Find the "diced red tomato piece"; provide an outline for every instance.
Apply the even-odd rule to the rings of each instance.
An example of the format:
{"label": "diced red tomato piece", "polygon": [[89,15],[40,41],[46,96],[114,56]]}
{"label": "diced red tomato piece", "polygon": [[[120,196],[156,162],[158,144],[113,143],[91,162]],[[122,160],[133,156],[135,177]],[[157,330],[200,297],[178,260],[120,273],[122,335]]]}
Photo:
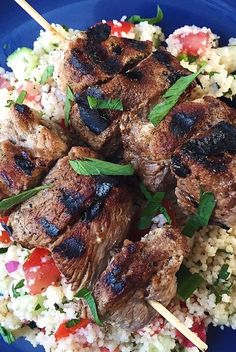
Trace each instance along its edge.
{"label": "diced red tomato piece", "polygon": [[[0,231],[0,243],[8,244],[12,241],[11,240],[10,236],[7,231],[3,230],[4,231]],[[2,216],[4,217],[0,217],[0,223],[2,223],[7,224],[8,220],[8,216]]]}
{"label": "diced red tomato piece", "polygon": [[62,119],[59,123],[59,124],[63,129],[67,129],[65,122],[65,119]]}
{"label": "diced red tomato piece", "polygon": [[100,352],[110,352],[110,350],[108,348],[104,347],[100,347]]}
{"label": "diced red tomato piece", "polygon": [[128,33],[134,28],[134,24],[129,22],[123,21],[117,21],[117,23],[115,23],[112,21],[108,21],[106,22],[111,28],[111,35],[114,35],[120,37],[122,36],[122,32]]}
{"label": "diced red tomato piece", "polygon": [[90,320],[88,319],[83,319],[81,318],[79,322],[72,327],[67,327],[66,324],[68,322],[64,322],[60,325],[55,334],[55,337],[56,341],[61,340],[59,339],[65,338],[72,334],[77,333],[75,332],[81,328],[85,328],[90,322]]}
{"label": "diced red tomato piece", "polygon": [[0,89],[6,88],[7,89],[11,89],[11,86],[8,80],[7,80],[1,76],[0,77]]}
{"label": "diced red tomato piece", "polygon": [[51,285],[56,285],[59,281],[61,276],[59,271],[55,264],[55,263],[50,253],[47,249],[39,248],[35,248],[24,264],[23,268],[26,280],[26,285],[29,289],[31,295],[35,295],[40,293],[44,290]]}
{"label": "diced red tomato piece", "polygon": [[[204,323],[204,321],[202,321],[199,319],[195,319],[195,320],[191,329],[191,331],[192,331],[197,334],[200,339],[204,342],[206,342],[206,327]],[[191,341],[190,341],[178,331],[176,331],[176,337],[179,342],[183,347],[187,348],[194,347],[194,346]]]}
{"label": "diced red tomato piece", "polygon": [[175,38],[179,40],[180,44],[182,44],[181,54],[182,53],[192,56],[198,57],[203,55],[209,47],[210,39],[210,34],[207,32],[202,32],[200,31],[196,33],[181,34]]}
{"label": "diced red tomato piece", "polygon": [[20,86],[17,90],[18,94],[20,94],[22,90],[25,90],[27,92],[26,99],[28,101],[34,101],[36,97],[40,94],[40,85],[36,83],[29,81],[25,81],[23,85]]}

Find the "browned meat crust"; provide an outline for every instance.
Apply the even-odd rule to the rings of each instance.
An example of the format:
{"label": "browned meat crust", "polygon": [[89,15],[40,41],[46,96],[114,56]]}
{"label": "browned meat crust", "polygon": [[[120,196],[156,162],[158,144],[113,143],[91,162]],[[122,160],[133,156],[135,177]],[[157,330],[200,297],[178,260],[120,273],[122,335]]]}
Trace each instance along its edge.
{"label": "browned meat crust", "polygon": [[154,230],[147,235],[139,242],[134,243],[127,241],[124,245],[119,253],[115,255],[113,259],[101,276],[94,289],[94,294],[97,301],[100,314],[104,317],[127,329],[134,331],[144,326],[149,323],[156,313],[148,304],[146,300],[150,299],[157,300],[167,306],[176,293],[176,279],[175,275],[181,265],[182,261],[188,250],[186,239],[180,233],[178,229],[167,226],[166,228]]}
{"label": "browned meat crust", "polygon": [[55,161],[66,153],[68,149],[67,142],[67,138],[59,127],[52,123],[46,122],[42,119],[26,105],[15,104],[9,111],[9,114],[3,122],[0,127],[0,198],[11,196],[34,186],[40,182],[42,178]]}
{"label": "browned meat crust", "polygon": [[73,147],[68,156],[60,159],[43,182],[49,184],[53,187],[40,192],[34,197],[22,204],[18,211],[12,214],[10,218],[14,238],[26,248],[45,247],[50,249],[57,265],[69,282],[73,283],[74,289],[84,285],[88,287],[105,268],[109,258],[110,252],[113,246],[119,244],[127,234],[133,211],[133,204],[132,199],[127,189],[118,178],[99,176],[95,177],[89,176],[82,176],[75,173],[68,163],[69,160],[87,157],[96,157],[98,156],[87,148]]}
{"label": "browned meat crust", "polygon": [[[177,184],[176,193],[180,206],[188,213],[193,213],[199,201],[201,190],[213,192],[217,201],[217,205],[215,211],[215,220],[220,223],[227,225],[231,227],[236,225],[236,172],[235,165],[236,143],[236,110],[230,108],[224,104],[215,100],[215,110],[212,109],[211,120],[209,124],[205,123],[202,129],[198,132],[178,149],[177,149],[172,158],[172,169],[177,179]],[[204,100],[209,104],[210,100],[208,98]],[[214,103],[213,97],[210,102]]]}
{"label": "browned meat crust", "polygon": [[156,128],[144,118],[146,116],[143,112],[124,114],[121,127],[122,139],[124,146],[124,157],[127,162],[131,162],[134,166],[137,172],[143,180],[145,184],[150,190],[155,191],[165,188],[174,183],[174,178],[170,172],[170,165],[171,157],[175,150],[190,138],[195,133],[206,130],[216,121],[228,119],[232,114],[232,110],[223,103],[216,99],[211,97],[206,97],[202,100],[191,102],[185,102],[181,103],[174,108]]}
{"label": "browned meat crust", "polygon": [[78,94],[76,99],[77,103],[73,107],[71,111],[71,122],[72,130],[94,149],[108,155],[113,153],[118,147],[120,143],[119,121],[122,115],[122,111],[102,110],[90,109],[87,100],[87,96],[93,96],[98,99],[119,98],[122,102],[125,111],[145,109],[143,110],[147,111],[151,105],[158,102],[161,96],[179,77],[190,73],[181,67],[177,59],[173,57],[164,49],[160,48],[133,68],[125,73],[116,76],[110,81],[100,86],[91,87],[81,94]]}
{"label": "browned meat crust", "polygon": [[106,81],[115,75],[123,71],[128,69],[136,64],[151,53],[152,49],[152,43],[149,41],[138,41],[131,39],[110,36],[110,27],[106,24],[97,24],[97,25],[87,30],[86,34],[82,37],[77,38],[75,41],[70,42],[63,61],[59,70],[59,85],[64,91],[67,86],[70,86],[74,92],[80,92],[89,86]]}

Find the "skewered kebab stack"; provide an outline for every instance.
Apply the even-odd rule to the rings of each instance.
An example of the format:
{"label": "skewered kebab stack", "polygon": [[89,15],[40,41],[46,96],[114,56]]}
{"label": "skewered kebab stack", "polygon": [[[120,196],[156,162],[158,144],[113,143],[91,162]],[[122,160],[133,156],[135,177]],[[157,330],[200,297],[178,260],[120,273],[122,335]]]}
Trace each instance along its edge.
{"label": "skewered kebab stack", "polygon": [[[76,287],[87,286],[93,290],[102,315],[108,316],[119,325],[126,326],[128,320],[134,329],[146,324],[153,317],[154,311],[144,303],[144,299],[150,298],[158,300],[166,304],[174,297],[176,290],[176,281],[175,274],[188,250],[185,238],[180,234],[178,229],[167,227],[150,233],[138,243],[125,243],[109,264],[111,256],[110,251],[116,245],[122,246],[122,241],[126,238],[133,213],[132,198],[126,186],[115,178],[77,175],[68,165],[69,159],[84,158],[88,156],[100,157],[90,150],[76,147],[71,150],[68,157],[60,159],[44,181],[55,186],[43,191],[20,206],[11,216],[14,238],[28,248],[38,246],[50,248],[57,265],[68,280]],[[187,76],[189,72],[182,68],[174,57],[161,48],[145,59],[148,54],[149,44],[143,45],[143,54],[138,56],[136,50],[132,51],[135,62],[141,61],[137,66],[127,71],[127,62],[132,62],[129,50],[129,60],[125,59],[125,48],[122,60],[123,66],[106,75],[100,74],[104,69],[104,62],[109,63],[109,55],[120,55],[118,48],[111,54],[112,43],[119,45],[116,39],[107,36],[107,25],[99,25],[88,32],[87,38],[83,38],[83,51],[80,50],[81,40],[71,44],[65,55],[66,60],[62,69],[63,75],[70,84],[75,82],[74,89],[76,101],[71,111],[71,130],[95,149],[101,151],[107,155],[118,149],[123,142],[125,160],[132,163],[137,172],[151,190],[157,190],[169,180],[172,159],[172,170],[178,177],[178,193],[181,188],[181,203],[187,211],[193,209],[188,203],[198,205],[200,189],[198,176],[199,168],[193,168],[199,160],[185,153],[185,143],[198,144],[198,140],[206,146],[209,140],[214,149],[206,157],[216,157],[220,155],[233,164],[234,147],[222,146],[224,138],[234,135],[234,121],[235,111],[212,97],[198,102],[182,102],[155,128],[147,119],[147,113],[161,98],[162,94],[182,76]],[[124,112],[107,111],[103,115],[100,111],[90,109],[85,98],[89,95],[102,99],[121,97],[124,101]],[[191,183],[198,181],[192,198],[190,189],[185,195],[180,182],[191,174]],[[93,66],[93,80],[88,79],[88,65],[91,59],[86,51],[92,42],[95,46],[96,61],[92,55]],[[178,164],[176,160],[187,164],[189,172],[186,176],[178,174]],[[216,123],[220,124],[221,141],[214,150],[216,134]],[[133,321],[134,307],[136,303],[143,313],[137,321]],[[214,179],[216,170],[212,168],[209,178]],[[229,191],[233,188],[232,182],[226,182]],[[191,87],[181,99],[186,101]],[[123,315],[119,314],[121,307],[127,307]],[[137,44],[136,49],[140,52],[141,45]],[[129,313],[132,318],[133,326],[128,318]],[[222,120],[227,127],[222,129]],[[81,80],[82,86],[78,85]]]}

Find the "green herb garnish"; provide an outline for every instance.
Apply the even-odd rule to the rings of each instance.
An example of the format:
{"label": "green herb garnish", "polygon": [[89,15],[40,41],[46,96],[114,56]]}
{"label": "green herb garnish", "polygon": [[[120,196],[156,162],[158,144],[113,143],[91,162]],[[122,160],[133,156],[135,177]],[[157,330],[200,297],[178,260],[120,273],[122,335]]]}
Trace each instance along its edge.
{"label": "green herb garnish", "polygon": [[68,321],[67,321],[65,325],[67,328],[71,328],[78,324],[80,321],[80,319],[72,319]]}
{"label": "green herb garnish", "polygon": [[26,97],[27,93],[25,90],[22,90],[16,100],[16,104],[23,104],[24,101]]}
{"label": "green herb garnish", "polygon": [[101,175],[122,176],[129,176],[134,174],[134,170],[132,165],[130,164],[122,165],[109,162],[97,159],[91,158],[87,158],[84,160],[71,160],[69,161],[70,165],[76,173],[87,176],[92,175]]}
{"label": "green herb garnish", "polygon": [[129,22],[136,24],[142,22],[146,21],[147,22],[150,24],[154,25],[159,23],[163,18],[163,12],[158,4],[157,9],[157,13],[155,17],[151,18],[142,18],[138,15],[134,15],[129,18],[128,21]]}
{"label": "green herb garnish", "polygon": [[165,192],[158,192],[154,194],[150,193],[143,184],[140,187],[141,190],[148,202],[141,215],[141,217],[138,224],[138,228],[141,229],[145,229],[150,227],[152,223],[152,219],[156,216],[157,212],[159,212],[164,215],[166,219],[169,224],[171,223],[171,220],[165,208],[162,204],[162,202],[165,196]]}
{"label": "green herb garnish", "polygon": [[5,253],[8,251],[8,247],[4,247],[6,248],[0,248],[0,254],[4,254]]}
{"label": "green herb garnish", "polygon": [[64,24],[62,24],[61,26],[67,33],[69,31],[69,27]]}
{"label": "green herb garnish", "polygon": [[85,299],[89,307],[94,320],[97,325],[102,325],[102,322],[99,317],[98,314],[95,300],[92,294],[88,289],[84,288],[82,288],[76,293],[75,297],[80,298],[81,298]]}
{"label": "green herb garnish", "polygon": [[8,330],[0,325],[0,334],[2,337],[5,343],[6,342],[8,344],[13,344],[11,343],[15,342],[15,338],[12,333],[12,332]]}
{"label": "green herb garnish", "polygon": [[65,123],[67,127],[69,126],[70,118],[71,103],[75,100],[75,98],[73,92],[69,86],[67,86],[66,99],[64,108],[65,118]]}
{"label": "green herb garnish", "polygon": [[211,292],[215,294],[216,298],[216,304],[220,303],[222,299],[223,294],[229,294],[230,291],[233,286],[233,283],[228,282],[229,276],[230,276],[230,272],[228,271],[229,267],[229,265],[227,264],[223,264],[218,274],[217,280],[214,283],[211,287]]}
{"label": "green herb garnish", "polygon": [[185,301],[186,300],[192,295],[197,288],[201,286],[201,284],[205,281],[203,277],[198,273],[191,273],[187,267],[183,265],[182,265],[180,269],[177,274],[177,293],[180,298]]}
{"label": "green herb garnish", "polygon": [[18,289],[22,288],[23,286],[24,288],[24,279],[20,280],[16,285],[15,287],[13,284],[12,288],[13,296],[15,298],[20,297],[20,292],[19,294]]}
{"label": "green herb garnish", "polygon": [[43,85],[46,84],[46,83],[51,76],[52,78],[54,71],[54,67],[53,65],[49,65],[44,71],[41,78],[40,83],[41,84]]}
{"label": "green herb garnish", "polygon": [[13,207],[14,206],[19,204],[25,201],[38,193],[39,191],[50,188],[52,186],[48,185],[42,185],[26,191],[24,191],[16,195],[4,199],[0,201],[0,209],[1,211],[5,211]]}
{"label": "green herb garnish", "polygon": [[35,311],[37,311],[41,309],[41,305],[39,304],[37,304],[35,308]]}
{"label": "green herb garnish", "polygon": [[182,233],[186,236],[191,237],[193,236],[195,232],[203,227],[208,225],[211,216],[216,204],[216,201],[213,193],[211,192],[205,192],[201,191],[199,205],[197,209],[197,213],[189,217],[189,218],[183,229]]}
{"label": "green herb garnish", "polygon": [[176,104],[178,101],[180,97],[189,86],[194,80],[202,71],[204,64],[197,72],[190,75],[179,78],[166,92],[162,97],[164,100],[160,103],[156,104],[151,110],[148,115],[148,118],[153,125],[156,126],[162,121],[169,112]]}
{"label": "green herb garnish", "polygon": [[196,61],[198,57],[190,55],[184,54],[186,53],[182,53],[178,55],[178,60],[180,61],[184,61],[189,63],[190,64]]}
{"label": "green herb garnish", "polygon": [[209,71],[209,76],[210,78],[216,74],[219,74],[219,72],[215,71],[211,71],[210,73]]}
{"label": "green herb garnish", "polygon": [[119,98],[111,99],[98,99],[92,96],[87,96],[87,100],[90,108],[93,109],[105,109],[114,110],[123,111],[123,106],[121,101]]}

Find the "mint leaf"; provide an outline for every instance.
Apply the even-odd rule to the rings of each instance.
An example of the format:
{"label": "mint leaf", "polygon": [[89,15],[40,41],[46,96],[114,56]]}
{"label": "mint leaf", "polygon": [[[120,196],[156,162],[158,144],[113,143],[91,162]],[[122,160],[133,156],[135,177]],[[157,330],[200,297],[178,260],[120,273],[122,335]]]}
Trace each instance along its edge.
{"label": "mint leaf", "polygon": [[154,25],[159,23],[163,18],[163,12],[158,4],[157,8],[157,12],[155,17],[151,18],[143,18],[138,15],[134,15],[129,18],[128,21],[129,22],[136,24],[142,22],[146,21],[147,22],[150,24]]}
{"label": "mint leaf", "polygon": [[87,100],[90,108],[93,109],[105,109],[114,110],[123,111],[123,106],[121,101],[119,98],[111,99],[98,99],[92,96],[87,96]]}
{"label": "mint leaf", "polygon": [[80,298],[81,298],[85,299],[90,309],[92,315],[96,324],[101,326],[102,324],[102,322],[99,317],[98,314],[95,300],[92,294],[88,289],[84,288],[81,288],[75,295],[75,297]]}

